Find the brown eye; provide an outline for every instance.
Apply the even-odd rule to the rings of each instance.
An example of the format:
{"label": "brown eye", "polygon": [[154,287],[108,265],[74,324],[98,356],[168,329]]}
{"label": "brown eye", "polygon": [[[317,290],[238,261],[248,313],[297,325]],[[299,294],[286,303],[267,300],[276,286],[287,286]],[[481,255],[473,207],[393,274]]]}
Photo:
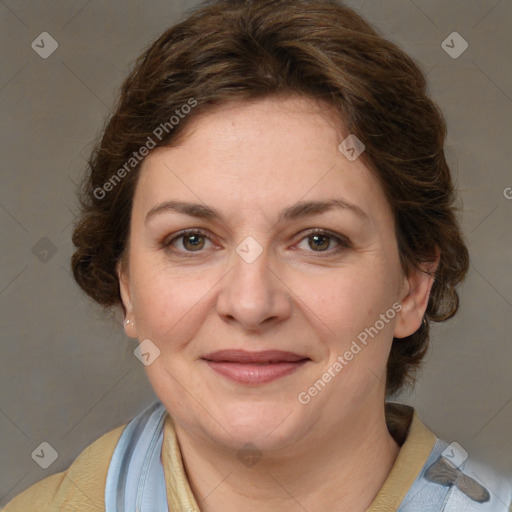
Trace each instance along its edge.
{"label": "brown eye", "polygon": [[[332,255],[334,254],[350,248],[352,243],[344,236],[332,233],[323,229],[316,228],[308,233],[300,240],[298,247],[309,252],[324,253],[327,255]],[[307,240],[307,247],[305,246],[299,247]]]}
{"label": "brown eye", "polygon": [[183,241],[183,246],[186,250],[195,251],[199,250],[203,248],[205,244],[204,236],[198,233],[193,234],[187,234],[180,237]]}
{"label": "brown eye", "polygon": [[310,241],[309,246],[315,251],[319,251],[323,252],[324,250],[328,249],[332,238],[327,235],[317,234],[308,236],[308,240]]}
{"label": "brown eye", "polygon": [[201,252],[206,246],[207,242],[211,242],[210,237],[205,233],[197,229],[192,229],[188,230],[184,230],[178,233],[170,240],[161,244],[165,249],[173,252],[174,253],[181,253],[183,254],[195,252]]}

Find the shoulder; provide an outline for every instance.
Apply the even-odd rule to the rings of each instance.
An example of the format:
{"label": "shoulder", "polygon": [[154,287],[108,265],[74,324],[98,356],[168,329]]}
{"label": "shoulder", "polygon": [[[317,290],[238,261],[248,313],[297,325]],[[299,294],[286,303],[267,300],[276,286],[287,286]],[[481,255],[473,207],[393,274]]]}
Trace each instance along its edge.
{"label": "shoulder", "polygon": [[456,442],[449,443],[437,437],[435,444],[419,476],[413,484],[403,503],[403,512],[418,512],[433,511],[454,512],[484,511],[491,512],[510,512],[512,508],[512,481],[477,459],[470,457],[466,451]]}
{"label": "shoulder", "polygon": [[65,510],[72,510],[78,512],[84,512],[104,510],[104,495],[106,478],[111,458],[118,441],[126,425],[123,425],[105,434],[83,450],[67,470],[50,476],[36,483],[17,496],[4,507],[3,512],[28,512],[32,511],[45,512],[51,512]]}
{"label": "shoulder", "polygon": [[[397,509],[401,512],[467,512],[471,511],[504,512],[512,512],[512,478],[500,474],[493,468],[470,456],[458,442],[449,443],[435,435],[420,419],[415,409],[404,404],[394,403],[386,403],[386,421],[391,434],[402,447],[394,467],[388,479],[386,491],[389,499],[389,493],[398,495],[399,505]],[[405,496],[399,496],[406,490]]]}
{"label": "shoulder", "polygon": [[458,464],[458,460],[454,462],[449,458],[455,451],[456,457],[459,445],[453,442],[444,450],[444,454],[430,467],[426,474],[430,471],[431,481],[437,481],[444,473],[445,484],[450,481],[449,493],[446,498],[446,505],[444,509],[447,512],[472,511],[509,512],[512,508],[512,478],[506,478],[491,467],[476,459],[467,456],[466,452],[458,453],[467,458]]}

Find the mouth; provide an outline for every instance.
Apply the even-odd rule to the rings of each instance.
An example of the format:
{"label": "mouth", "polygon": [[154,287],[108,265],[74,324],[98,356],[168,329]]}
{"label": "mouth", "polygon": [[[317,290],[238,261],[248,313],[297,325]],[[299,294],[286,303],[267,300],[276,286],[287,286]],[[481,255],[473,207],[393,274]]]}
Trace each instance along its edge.
{"label": "mouth", "polygon": [[306,356],[290,352],[274,350],[255,352],[236,350],[223,350],[208,354],[202,358],[209,366],[214,371],[233,381],[244,384],[261,384],[273,381],[286,376],[294,372],[311,359]]}

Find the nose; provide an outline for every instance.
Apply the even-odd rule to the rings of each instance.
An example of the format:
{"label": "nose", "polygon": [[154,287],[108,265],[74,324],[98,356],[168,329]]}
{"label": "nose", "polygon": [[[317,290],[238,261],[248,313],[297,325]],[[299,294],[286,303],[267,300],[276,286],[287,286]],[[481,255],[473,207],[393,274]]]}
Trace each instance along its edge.
{"label": "nose", "polygon": [[248,331],[262,331],[283,321],[291,315],[292,309],[291,292],[277,271],[269,266],[269,259],[265,250],[253,261],[247,261],[237,253],[233,253],[233,265],[231,270],[221,282],[222,287],[217,299],[217,311],[224,321],[239,325]]}

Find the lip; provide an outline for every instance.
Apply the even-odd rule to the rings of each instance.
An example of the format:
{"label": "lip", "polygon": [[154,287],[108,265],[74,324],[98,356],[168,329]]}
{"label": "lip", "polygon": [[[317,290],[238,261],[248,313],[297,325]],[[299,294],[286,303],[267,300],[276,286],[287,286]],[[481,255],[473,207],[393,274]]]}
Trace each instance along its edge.
{"label": "lip", "polygon": [[209,365],[211,369],[235,382],[246,384],[261,384],[273,381],[291,374],[311,359],[295,353],[276,350],[271,350],[255,352],[228,349],[210,353],[202,358]]}

